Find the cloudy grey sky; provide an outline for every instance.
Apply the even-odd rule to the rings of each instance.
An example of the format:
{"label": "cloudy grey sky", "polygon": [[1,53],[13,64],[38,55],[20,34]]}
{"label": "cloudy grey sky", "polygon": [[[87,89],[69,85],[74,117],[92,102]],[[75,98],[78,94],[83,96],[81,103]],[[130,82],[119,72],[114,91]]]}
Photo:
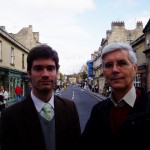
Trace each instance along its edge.
{"label": "cloudy grey sky", "polygon": [[111,21],[125,21],[125,29],[134,29],[137,21],[142,21],[144,26],[145,26],[148,21],[150,17],[150,5],[149,0],[107,0],[103,1],[97,0],[0,0],[0,26],[5,26],[6,31],[10,32],[15,33],[19,32],[23,27],[27,27],[31,24],[33,28],[33,32],[40,32],[40,43],[46,43],[58,52],[60,59],[60,70],[63,74],[67,74],[78,73],[83,65],[86,64],[87,60],[91,60],[91,53],[92,53],[99,48],[102,38],[106,38],[106,30],[111,30]]}

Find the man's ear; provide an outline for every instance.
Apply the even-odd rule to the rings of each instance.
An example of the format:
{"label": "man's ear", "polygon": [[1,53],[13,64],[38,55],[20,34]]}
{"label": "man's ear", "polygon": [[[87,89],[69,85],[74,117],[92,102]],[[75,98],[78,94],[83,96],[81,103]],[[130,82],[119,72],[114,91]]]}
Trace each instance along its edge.
{"label": "man's ear", "polygon": [[31,78],[31,72],[29,71],[27,71],[27,74],[28,78]]}
{"label": "man's ear", "polygon": [[30,72],[28,69],[27,74],[31,75],[31,70]]}
{"label": "man's ear", "polygon": [[134,70],[134,76],[136,74],[138,69],[137,64],[135,64],[133,68]]}

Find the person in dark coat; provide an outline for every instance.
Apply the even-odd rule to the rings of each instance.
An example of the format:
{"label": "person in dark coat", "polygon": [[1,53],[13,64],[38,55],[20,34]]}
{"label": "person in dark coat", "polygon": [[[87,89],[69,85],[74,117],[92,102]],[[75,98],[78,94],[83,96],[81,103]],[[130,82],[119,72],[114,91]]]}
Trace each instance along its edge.
{"label": "person in dark coat", "polygon": [[1,85],[0,88],[0,112],[4,109],[6,108],[6,104],[9,97],[9,95],[7,91],[5,89],[4,91],[4,86]]}
{"label": "person in dark coat", "polygon": [[6,107],[4,101],[4,99],[3,95],[0,95],[0,112]]}
{"label": "person in dark coat", "polygon": [[[27,70],[28,76],[32,84],[32,91],[24,100],[12,105],[8,107],[1,113],[0,128],[1,133],[0,137],[1,143],[1,150],[25,150],[29,149],[36,150],[70,150],[74,149],[79,138],[81,132],[78,113],[75,104],[72,100],[65,99],[54,95],[54,91],[53,89],[56,82],[59,66],[59,60],[57,52],[49,46],[45,45],[40,45],[31,49],[28,55],[27,60]],[[44,117],[45,113],[43,107],[45,104],[49,104],[49,117],[50,121]]]}
{"label": "person in dark coat", "polygon": [[134,77],[137,72],[137,58],[130,45],[122,43],[113,43],[103,48],[101,56],[102,60],[103,71],[105,78],[109,84],[111,88],[111,93],[109,97],[105,100],[101,101],[92,108],[92,111],[89,119],[81,136],[79,146],[82,149],[91,150],[97,150],[101,149],[102,150],[113,149],[118,150],[145,149],[149,149],[150,123],[150,100],[147,93],[144,89],[140,88],[136,88],[134,85]]}

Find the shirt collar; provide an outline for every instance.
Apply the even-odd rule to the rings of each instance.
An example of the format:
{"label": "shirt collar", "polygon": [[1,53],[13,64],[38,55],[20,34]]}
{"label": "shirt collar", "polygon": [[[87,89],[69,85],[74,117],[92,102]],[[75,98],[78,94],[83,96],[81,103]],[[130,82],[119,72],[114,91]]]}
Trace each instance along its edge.
{"label": "shirt collar", "polygon": [[[42,101],[42,100],[38,98],[34,95],[32,91],[31,92],[31,97],[33,101],[37,111],[40,113],[43,107],[46,103]],[[54,93],[53,91],[52,96],[48,102],[47,103],[49,103],[54,110]]]}
{"label": "shirt collar", "polygon": [[129,105],[132,107],[133,107],[136,99],[136,90],[134,86],[134,84],[132,87],[126,95],[120,100],[119,101],[117,104],[114,100],[112,93],[110,94],[110,98],[112,102],[113,102],[115,106],[119,106],[118,105],[119,102],[123,100]]}

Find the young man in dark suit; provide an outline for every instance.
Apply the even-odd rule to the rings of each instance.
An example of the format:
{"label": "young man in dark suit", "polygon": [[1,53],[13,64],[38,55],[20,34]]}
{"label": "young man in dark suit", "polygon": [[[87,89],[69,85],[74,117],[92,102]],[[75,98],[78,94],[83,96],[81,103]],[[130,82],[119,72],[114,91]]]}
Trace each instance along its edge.
{"label": "young man in dark suit", "polygon": [[[25,150],[29,149],[36,150],[71,150],[75,147],[81,132],[78,113],[75,105],[73,101],[58,97],[59,96],[54,95],[54,91],[53,89],[56,82],[59,66],[59,60],[57,52],[50,47],[46,45],[40,45],[32,48],[28,55],[27,60],[27,70],[28,76],[32,84],[32,90],[30,94],[22,101],[10,106],[1,113],[1,142],[2,150]],[[47,103],[50,114],[49,112],[45,120],[45,111],[43,108]]]}

